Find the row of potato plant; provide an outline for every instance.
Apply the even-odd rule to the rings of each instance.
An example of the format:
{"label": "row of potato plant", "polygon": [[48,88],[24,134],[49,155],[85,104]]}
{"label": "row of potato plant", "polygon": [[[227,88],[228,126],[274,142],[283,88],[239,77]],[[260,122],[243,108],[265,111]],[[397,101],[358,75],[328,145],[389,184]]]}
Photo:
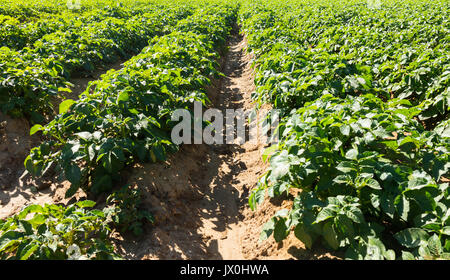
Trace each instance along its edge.
{"label": "row of potato plant", "polygon": [[31,134],[41,131],[49,140],[32,150],[25,162],[27,170],[37,176],[41,176],[54,167],[60,170],[63,178],[71,182],[71,187],[65,194],[70,197],[81,187],[90,192],[98,193],[110,190],[115,183],[119,181],[123,168],[136,161],[152,161],[163,160],[168,152],[176,151],[178,147],[170,141],[170,132],[172,127],[171,112],[176,109],[191,108],[194,100],[206,104],[208,100],[204,87],[210,83],[210,77],[218,75],[217,50],[222,47],[235,19],[235,7],[226,5],[208,5],[196,10],[192,16],[178,22],[172,33],[154,38],[142,52],[125,63],[123,69],[110,71],[99,80],[91,83],[78,101],[66,100],[60,106],[60,114],[46,126],[36,125],[31,130]]}
{"label": "row of potato plant", "polygon": [[110,236],[114,230],[122,233],[130,231],[136,235],[142,235],[146,223],[153,223],[153,217],[149,212],[142,208],[141,194],[139,190],[125,186],[107,197],[106,206],[101,209],[95,209],[96,203],[90,200],[84,200],[66,206],[58,205],[30,205],[26,207],[17,214],[4,220],[0,220],[0,260],[48,260],[71,259],[75,260],[92,259],[100,260],[109,259],[123,259],[116,251]]}
{"label": "row of potato plant", "polygon": [[346,1],[339,3],[324,0],[317,3],[299,0],[290,1],[246,2],[240,13],[240,20],[255,58],[257,91],[254,96],[259,103],[267,102],[284,111],[284,118],[279,127],[280,142],[266,150],[264,158],[269,158],[270,167],[251,194],[249,201],[252,210],[264,201],[266,195],[293,200],[292,207],[280,211],[264,225],[261,236],[263,240],[273,235],[276,241],[282,241],[292,232],[309,248],[320,242],[329,248],[344,252],[347,259],[397,259],[450,258],[450,191],[448,182],[450,165],[450,128],[448,124],[449,95],[448,15],[450,8],[446,1],[429,2],[409,1],[402,3],[393,1],[383,2],[382,7],[369,7],[366,1]]}
{"label": "row of potato plant", "polygon": [[86,25],[80,24],[79,28],[75,27],[63,31],[61,30],[45,35],[34,43],[32,47],[16,51],[5,47],[1,48],[0,57],[0,68],[2,72],[0,79],[0,110],[14,116],[27,116],[32,122],[39,123],[45,122],[45,117],[53,116],[53,106],[52,99],[66,91],[70,91],[68,81],[74,74],[91,73],[99,66],[116,61],[120,58],[126,58],[145,47],[153,36],[169,33],[174,23],[190,14],[190,8],[181,6],[177,7],[166,6],[168,7],[160,7],[149,13],[140,14],[126,18],[106,17],[99,21],[94,21]]}
{"label": "row of potato plant", "polygon": [[124,7],[117,6],[113,7],[105,7],[101,9],[96,9],[85,11],[68,11],[58,14],[48,14],[42,15],[39,19],[23,22],[17,18],[5,15],[0,15],[0,46],[4,46],[15,50],[19,50],[27,46],[33,48],[33,43],[43,37],[44,35],[53,33],[57,31],[78,30],[84,26],[94,22],[98,22],[103,20],[108,17],[113,17],[127,19],[138,14],[148,13],[155,9],[155,6],[150,6],[138,9],[130,7]]}
{"label": "row of potato plant", "polygon": [[394,1],[388,2],[379,9],[369,9],[365,1],[345,1],[340,4],[322,0],[320,4],[307,5],[308,1],[293,1],[279,5],[278,1],[269,1],[265,6],[252,4],[248,12],[242,13],[243,17],[252,16],[243,22],[243,27],[249,35],[249,49],[254,51],[257,56],[255,63],[261,66],[256,81],[258,87],[257,98],[268,101],[281,108],[293,108],[301,106],[306,102],[314,100],[325,92],[341,97],[371,93],[385,100],[395,97],[408,100],[414,105],[420,105],[423,111],[419,118],[424,121],[430,118],[444,119],[448,114],[450,102],[450,91],[448,86],[450,80],[449,29],[450,7],[447,1],[426,2],[422,4],[411,0],[409,4]]}
{"label": "row of potato plant", "polygon": [[[35,175],[42,175],[50,168],[60,168],[63,179],[71,181],[72,186],[66,195],[71,196],[80,186],[95,193],[111,189],[119,171],[134,160],[152,160],[163,159],[167,151],[177,148],[167,140],[170,130],[170,111],[176,108],[191,108],[194,101],[209,102],[204,87],[210,83],[210,77],[219,75],[217,68],[218,51],[224,47],[225,40],[236,18],[236,7],[232,5],[194,3],[195,13],[184,20],[179,20],[169,34],[155,37],[141,53],[125,63],[125,67],[120,70],[111,70],[97,81],[91,82],[78,101],[66,100],[60,106],[60,114],[45,127],[36,124],[31,130],[32,134],[41,130],[48,140],[33,150],[25,163],[28,170]],[[116,252],[110,237],[112,230],[131,231],[137,235],[142,233],[146,222],[153,223],[153,216],[141,207],[140,191],[127,186],[109,195],[106,201],[107,206],[101,210],[96,209],[90,210],[85,209],[95,206],[94,202],[87,200],[66,206],[48,205],[30,205],[14,216],[0,222],[0,259],[116,259],[121,258]]]}
{"label": "row of potato plant", "polygon": [[[32,1],[24,0],[2,0],[0,3],[0,15],[15,17],[22,22],[29,22],[44,18],[50,15],[65,14],[63,13],[70,12],[81,13],[97,9],[106,9],[120,7],[127,7],[131,10],[136,10],[143,7],[153,6],[156,4],[160,4],[166,2],[159,0],[109,0],[41,0]],[[173,0],[170,2],[174,3],[178,1]]]}

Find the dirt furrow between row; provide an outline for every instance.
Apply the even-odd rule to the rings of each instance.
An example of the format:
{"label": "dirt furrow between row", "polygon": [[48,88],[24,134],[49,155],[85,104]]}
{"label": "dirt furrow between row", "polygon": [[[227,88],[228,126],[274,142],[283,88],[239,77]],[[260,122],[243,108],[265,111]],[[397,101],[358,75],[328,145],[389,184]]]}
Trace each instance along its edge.
{"label": "dirt furrow between row", "polygon": [[[117,236],[120,253],[131,259],[281,259],[292,258],[292,247],[301,248],[302,244],[293,237],[278,245],[273,239],[259,244],[258,239],[262,225],[284,205],[274,205],[270,202],[264,203],[259,211],[251,211],[248,206],[248,195],[266,169],[266,164],[261,160],[265,144],[248,141],[241,145],[234,144],[210,145],[183,145],[179,152],[170,156],[168,160],[162,164],[135,164],[128,183],[142,190],[145,196],[145,202],[155,216],[156,222],[142,237],[134,239],[130,236]],[[213,107],[224,112],[228,109],[235,109],[251,110],[254,106],[251,95],[254,90],[254,74],[251,65],[251,57],[246,51],[246,41],[236,27],[228,43],[228,50],[221,61],[222,71],[226,76],[213,82],[214,86],[208,92]]]}

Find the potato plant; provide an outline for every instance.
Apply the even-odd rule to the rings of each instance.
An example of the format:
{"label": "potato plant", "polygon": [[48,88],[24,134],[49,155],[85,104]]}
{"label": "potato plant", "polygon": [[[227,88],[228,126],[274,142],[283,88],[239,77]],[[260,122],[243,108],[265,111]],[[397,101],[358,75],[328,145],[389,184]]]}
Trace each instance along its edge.
{"label": "potato plant", "polygon": [[94,201],[85,200],[66,207],[55,205],[31,205],[25,208],[18,214],[5,220],[0,220],[0,259],[40,260],[73,259],[117,259],[121,257],[114,252],[114,248],[108,237],[111,231],[109,224],[111,218],[100,210],[87,210],[95,205]]}

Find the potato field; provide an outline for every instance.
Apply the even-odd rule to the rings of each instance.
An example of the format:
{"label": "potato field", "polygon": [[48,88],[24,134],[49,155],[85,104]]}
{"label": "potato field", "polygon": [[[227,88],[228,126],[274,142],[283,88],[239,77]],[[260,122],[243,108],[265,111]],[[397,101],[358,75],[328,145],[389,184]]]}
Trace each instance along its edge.
{"label": "potato field", "polygon": [[[450,260],[450,1],[386,0],[214,0],[210,1],[115,0],[0,0],[0,259],[16,260],[93,259],[259,259]],[[228,140],[221,133],[236,123],[227,119],[229,110],[250,112],[245,127],[263,110],[276,111],[279,119],[272,131],[273,142],[211,142],[207,136]],[[181,124],[176,116],[188,119],[180,143],[174,137]],[[198,135],[197,122],[204,142],[191,142],[188,134]]]}

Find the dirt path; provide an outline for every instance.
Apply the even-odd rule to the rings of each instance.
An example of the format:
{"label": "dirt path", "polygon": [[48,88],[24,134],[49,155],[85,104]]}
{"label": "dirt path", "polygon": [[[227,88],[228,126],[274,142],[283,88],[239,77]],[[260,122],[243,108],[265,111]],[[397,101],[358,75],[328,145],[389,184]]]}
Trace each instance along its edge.
{"label": "dirt path", "polygon": [[[272,238],[262,243],[258,243],[261,227],[273,214],[284,206],[267,201],[255,212],[248,208],[248,195],[266,169],[266,164],[261,160],[264,144],[248,142],[242,145],[184,145],[179,152],[173,155],[163,164],[135,165],[128,183],[142,190],[145,196],[144,202],[155,216],[156,222],[152,228],[148,228],[143,236],[138,238],[116,235],[120,253],[131,259],[270,259],[315,258],[324,255],[305,251],[304,246],[293,235],[281,243],[276,243]],[[215,82],[209,93],[213,107],[223,111],[227,109],[241,109],[248,110],[253,108],[251,93],[255,90],[253,81],[254,77],[251,65],[251,56],[245,53],[246,39],[235,30],[229,40],[229,50],[223,60],[222,69],[225,77]]]}
{"label": "dirt path", "polygon": [[[242,245],[244,233],[248,230],[243,222],[245,217],[242,214],[247,206],[247,199],[249,191],[257,182],[259,178],[265,170],[265,166],[261,160],[264,145],[258,143],[254,144],[248,142],[242,145],[226,145],[217,147],[213,147],[216,151],[221,149],[226,152],[222,159],[223,161],[218,175],[227,180],[222,183],[226,186],[222,191],[218,185],[210,185],[215,200],[223,203],[224,212],[223,213],[225,226],[225,230],[217,240],[218,246],[218,252],[223,259],[245,259]],[[222,80],[216,104],[217,108],[225,112],[226,109],[240,109],[249,110],[253,108],[251,94],[254,90],[253,77],[253,72],[250,66],[250,58],[245,52],[246,40],[236,32],[229,42],[229,50],[225,58],[224,66],[222,70],[225,76]],[[235,193],[238,194],[239,199],[233,199]],[[214,233],[214,228],[208,228],[208,231]]]}
{"label": "dirt path", "polygon": [[[245,259],[242,249],[242,238],[245,231],[242,213],[246,206],[249,189],[253,187],[264,170],[264,166],[260,159],[263,146],[246,144],[242,146],[234,145],[203,145],[186,145],[162,165],[150,164],[142,166],[136,165],[129,183],[145,191],[147,200],[156,218],[156,225],[146,236],[130,242],[128,237],[117,237],[124,240],[121,244],[122,253],[131,258],[170,259]],[[251,93],[254,89],[250,58],[244,53],[245,39],[235,31],[229,42],[229,50],[222,62],[222,71],[226,77],[214,82],[214,86],[208,91],[214,107],[223,111],[227,109],[251,109]]]}

